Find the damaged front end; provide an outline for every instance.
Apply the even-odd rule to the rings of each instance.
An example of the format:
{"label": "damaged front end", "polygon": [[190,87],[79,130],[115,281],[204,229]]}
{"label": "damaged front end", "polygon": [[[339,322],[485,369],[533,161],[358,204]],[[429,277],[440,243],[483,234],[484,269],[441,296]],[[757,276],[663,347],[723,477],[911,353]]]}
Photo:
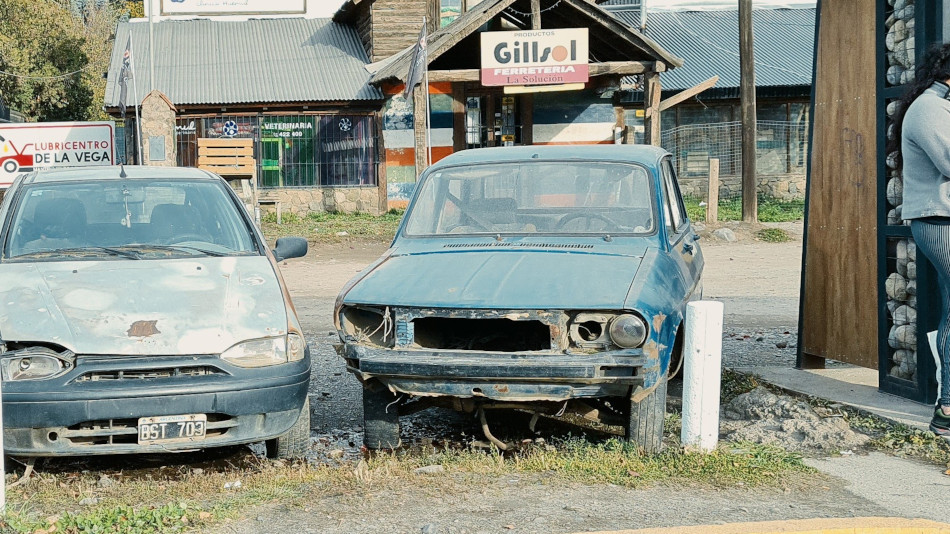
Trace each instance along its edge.
{"label": "damaged front end", "polygon": [[[343,305],[337,312],[342,343],[336,347],[349,368],[366,386],[365,395],[392,396],[386,409],[403,415],[437,405],[467,412],[481,412],[494,408],[517,408],[540,414],[559,415],[570,412],[601,423],[623,425],[627,417],[631,396],[644,397],[655,389],[670,357],[661,358],[660,335],[666,335],[665,316],[657,315],[649,321],[639,311],[508,310],[487,310]],[[484,421],[486,436],[493,440]]]}

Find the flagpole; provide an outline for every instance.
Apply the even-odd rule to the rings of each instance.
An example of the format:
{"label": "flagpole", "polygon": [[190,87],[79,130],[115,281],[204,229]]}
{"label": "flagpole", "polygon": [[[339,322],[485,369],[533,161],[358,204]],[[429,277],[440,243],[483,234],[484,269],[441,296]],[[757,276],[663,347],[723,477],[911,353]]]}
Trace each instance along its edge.
{"label": "flagpole", "polygon": [[[429,91],[428,68],[428,53],[427,51],[423,62],[424,74],[423,78],[425,87],[425,102],[426,124],[427,161],[427,166],[432,165],[432,154],[431,131],[431,113],[429,103]],[[427,21],[425,15],[423,18],[423,27],[426,34],[426,40],[428,39],[427,34]],[[427,49],[428,47],[428,43],[426,43]]]}
{"label": "flagpole", "polygon": [[137,95],[137,84],[135,79],[134,58],[134,53],[132,44],[131,33],[132,29],[129,27],[130,36],[129,39],[129,43],[130,59],[129,57],[130,70],[132,74],[132,84],[135,114],[136,118],[136,122],[138,153],[137,164],[141,165],[144,157],[144,152],[141,131],[141,122],[139,112],[139,101]]}

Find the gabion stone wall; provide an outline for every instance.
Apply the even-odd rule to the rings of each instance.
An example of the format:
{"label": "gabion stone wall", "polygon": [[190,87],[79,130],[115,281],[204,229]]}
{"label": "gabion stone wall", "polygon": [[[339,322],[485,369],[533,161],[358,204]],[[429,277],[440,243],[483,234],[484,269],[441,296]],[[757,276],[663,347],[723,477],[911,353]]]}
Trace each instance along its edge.
{"label": "gabion stone wall", "polygon": [[[916,246],[912,238],[892,237],[886,240],[887,276],[885,283],[889,326],[888,345],[892,351],[888,371],[891,377],[916,381],[917,353],[917,287]],[[889,87],[905,85],[914,81],[915,55],[915,11],[914,0],[888,0],[889,9],[885,25],[886,66],[885,85]],[[889,153],[886,160],[887,173],[886,192],[886,225],[891,226],[908,225],[901,215],[903,197],[903,184],[901,174],[896,168],[896,153]],[[897,111],[897,100],[889,101],[886,108],[886,132],[889,140],[895,136],[893,118]]]}

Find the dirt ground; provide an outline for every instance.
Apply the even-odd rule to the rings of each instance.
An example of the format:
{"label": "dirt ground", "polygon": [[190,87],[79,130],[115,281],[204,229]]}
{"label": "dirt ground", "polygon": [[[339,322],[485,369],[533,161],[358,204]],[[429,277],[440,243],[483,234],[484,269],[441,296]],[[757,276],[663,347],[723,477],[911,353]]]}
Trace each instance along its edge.
{"label": "dirt ground", "polygon": [[[368,494],[341,494],[313,502],[301,509],[267,505],[250,511],[240,519],[220,526],[213,532],[228,533],[288,532],[353,533],[398,532],[414,533],[565,532],[799,518],[899,515],[898,511],[851,491],[843,481],[822,475],[802,476],[770,489],[682,487],[659,486],[647,489],[555,483],[541,475],[514,475],[502,479],[459,477],[447,472],[404,488]],[[739,241],[730,244],[717,240],[707,228],[701,242],[706,262],[704,297],[725,302],[724,360],[737,364],[764,358],[772,362],[793,361],[801,267],[802,223],[778,224],[794,238],[789,243],[766,243],[753,240],[750,228],[734,225]],[[330,318],[334,298],[345,282],[385,250],[386,244],[353,243],[315,247],[305,258],[288,262],[281,267],[311,342],[318,377],[311,391],[315,449],[343,448],[347,458],[357,458],[360,435],[359,385],[345,372],[329,346],[335,339]],[[826,457],[835,446],[827,441],[840,438],[829,432],[819,447],[812,447],[812,454]],[[418,423],[428,434],[446,432],[457,420],[443,427],[431,422]],[[792,401],[761,396],[764,402],[780,404],[786,412],[797,412]],[[734,421],[723,427],[727,433],[745,425]],[[732,411],[748,410],[748,401]],[[767,427],[757,435],[774,435]],[[797,427],[789,435],[800,436]]]}

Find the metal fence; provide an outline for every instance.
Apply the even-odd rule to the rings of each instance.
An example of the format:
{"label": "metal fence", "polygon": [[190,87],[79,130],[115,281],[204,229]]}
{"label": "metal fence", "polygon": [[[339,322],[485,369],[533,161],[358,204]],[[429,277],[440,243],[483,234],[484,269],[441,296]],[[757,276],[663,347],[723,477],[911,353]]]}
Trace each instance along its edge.
{"label": "metal fence", "polygon": [[184,166],[198,166],[198,138],[254,138],[254,156],[257,166],[259,183],[262,188],[303,187],[346,187],[375,186],[377,182],[379,158],[377,153],[378,139],[374,120],[371,115],[341,114],[308,115],[222,115],[211,117],[181,118],[176,122],[176,136],[178,152],[178,164]]}
{"label": "metal fence", "polygon": [[[740,198],[742,194],[741,181],[742,168],[741,122],[722,122],[722,123],[688,125],[664,131],[661,136],[661,145],[673,155],[681,185],[686,196],[705,197],[711,159],[716,158],[720,163],[720,200]],[[757,121],[756,167],[759,195],[775,197],[784,200],[797,200],[804,197],[805,190],[804,186],[808,148],[808,130],[806,121]]]}

